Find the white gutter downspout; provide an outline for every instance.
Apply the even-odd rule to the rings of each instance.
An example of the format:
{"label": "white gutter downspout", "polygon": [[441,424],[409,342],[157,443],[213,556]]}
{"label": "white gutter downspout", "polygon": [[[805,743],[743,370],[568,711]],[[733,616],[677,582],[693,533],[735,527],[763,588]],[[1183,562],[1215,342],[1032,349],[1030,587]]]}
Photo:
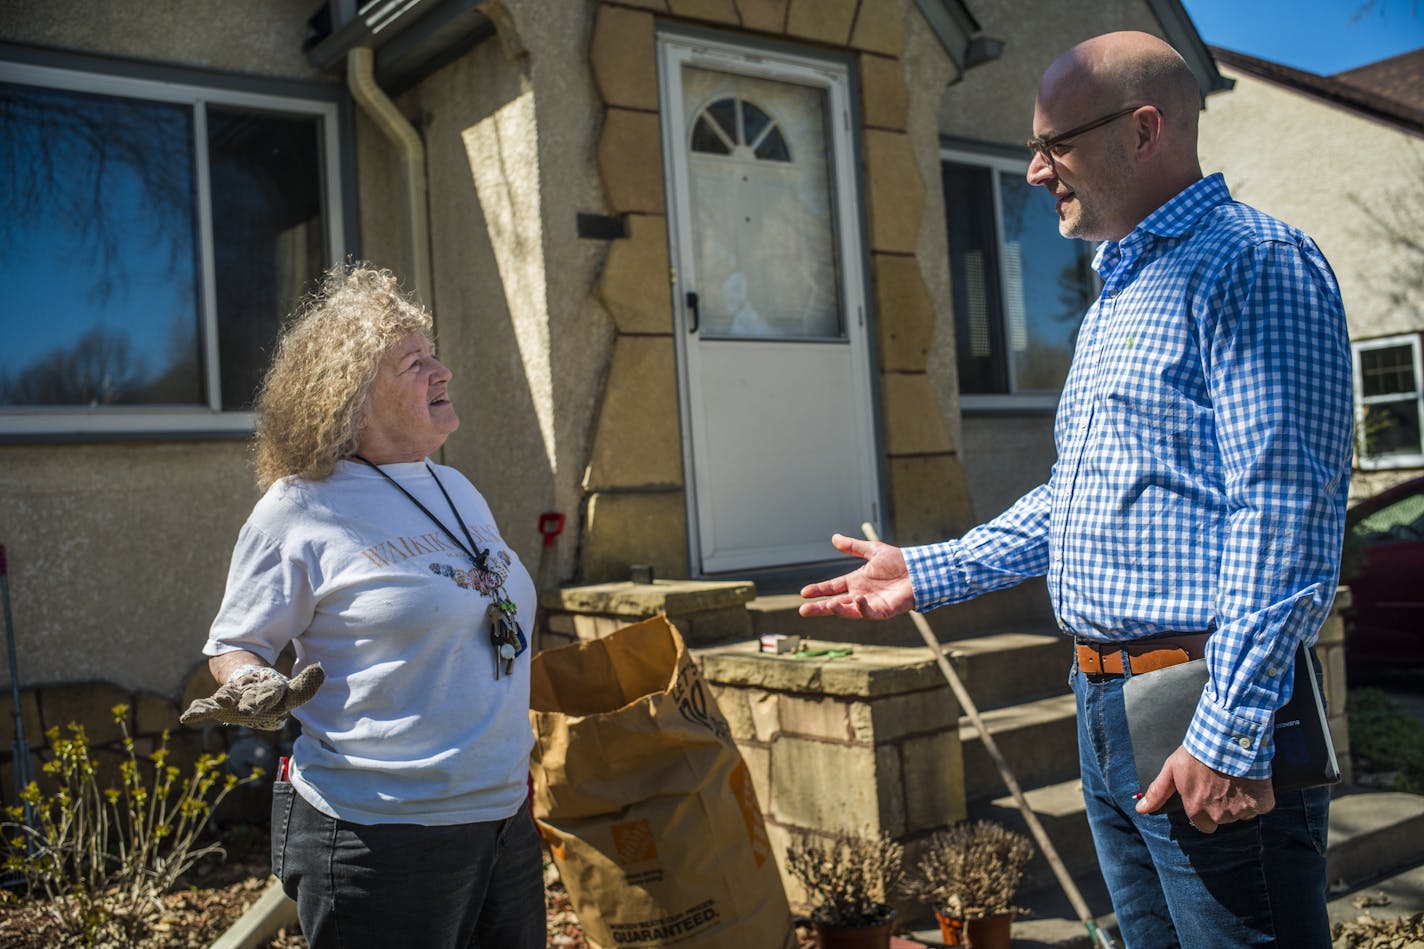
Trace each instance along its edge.
{"label": "white gutter downspout", "polygon": [[406,219],[408,230],[408,258],[416,295],[420,302],[433,311],[434,307],[430,254],[425,149],[420,135],[376,82],[374,75],[374,53],[369,47],[354,47],[347,54],[347,85],[355,101],[399,151],[405,187]]}

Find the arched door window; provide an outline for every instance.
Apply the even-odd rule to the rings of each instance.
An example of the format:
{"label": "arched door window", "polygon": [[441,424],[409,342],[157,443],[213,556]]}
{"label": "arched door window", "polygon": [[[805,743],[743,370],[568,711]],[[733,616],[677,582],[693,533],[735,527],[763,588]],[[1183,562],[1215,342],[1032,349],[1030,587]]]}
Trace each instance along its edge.
{"label": "arched door window", "polygon": [[789,163],[792,159],[786,141],[774,120],[763,109],[749,101],[728,96],[708,105],[696,119],[692,137],[692,151],[706,154],[731,156],[736,158]]}

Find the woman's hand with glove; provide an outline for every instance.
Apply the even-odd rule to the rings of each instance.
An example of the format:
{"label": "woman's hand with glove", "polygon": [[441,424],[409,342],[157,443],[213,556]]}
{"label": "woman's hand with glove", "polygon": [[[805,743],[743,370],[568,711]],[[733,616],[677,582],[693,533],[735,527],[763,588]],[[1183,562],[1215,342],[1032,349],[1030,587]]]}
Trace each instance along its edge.
{"label": "woman's hand with glove", "polygon": [[211,721],[269,731],[280,730],[285,723],[289,712],[311,698],[324,681],[324,671],[318,663],[307,667],[291,680],[272,667],[253,664],[243,665],[234,670],[212,696],[194,701],[179,719],[183,725],[193,725]]}

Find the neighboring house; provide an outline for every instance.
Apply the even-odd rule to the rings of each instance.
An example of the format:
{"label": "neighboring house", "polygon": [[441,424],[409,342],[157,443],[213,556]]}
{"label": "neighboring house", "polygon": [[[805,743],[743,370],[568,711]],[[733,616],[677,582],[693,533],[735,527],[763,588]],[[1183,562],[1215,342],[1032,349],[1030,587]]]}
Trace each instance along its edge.
{"label": "neighboring house", "polygon": [[625,578],[632,564],[651,564],[658,577],[746,577],[771,590],[839,568],[827,537],[869,521],[896,542],[924,542],[961,531],[1045,478],[1052,462],[1051,415],[1079,316],[1096,291],[1085,245],[1059,240],[1049,200],[1023,183],[1036,77],[1062,49],[1099,32],[1133,27],[1162,35],[1185,53],[1207,94],[1224,85],[1178,0],[1112,3],[1003,0],[371,0],[208,2],[9,0],[0,9],[0,152],[4,157],[0,372],[0,542],[6,545],[24,684],[100,679],[175,696],[184,686],[221,595],[231,545],[256,496],[249,459],[250,397],[280,320],[324,266],[352,254],[393,267],[432,308],[462,425],[442,453],[484,491],[509,538],[531,566],[540,556],[539,514],[558,510],[570,519],[552,571],[565,585]]}
{"label": "neighboring house", "polygon": [[1236,82],[1232,91],[1212,98],[1200,125],[1204,171],[1223,170],[1235,196],[1311,233],[1332,264],[1342,290],[1355,360],[1357,444],[1351,499],[1365,497],[1424,472],[1424,367],[1420,364],[1424,338],[1424,98],[1424,48],[1332,76],[1319,76],[1215,47],[1212,51],[1223,74]]}

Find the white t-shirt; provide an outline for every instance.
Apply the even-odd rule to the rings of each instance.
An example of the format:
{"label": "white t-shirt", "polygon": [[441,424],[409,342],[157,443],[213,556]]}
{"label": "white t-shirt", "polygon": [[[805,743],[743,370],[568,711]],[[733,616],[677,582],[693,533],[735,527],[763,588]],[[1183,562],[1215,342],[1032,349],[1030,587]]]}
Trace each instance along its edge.
{"label": "white t-shirt", "polygon": [[[320,661],[327,678],[314,697],[293,712],[303,728],[293,750],[290,777],[295,789],[320,812],[356,823],[456,824],[508,818],[524,801],[532,735],[528,719],[530,654],[526,648],[515,660],[512,674],[495,673],[496,652],[490,634],[488,583],[450,538],[379,472],[359,462],[341,461],[327,480],[281,479],[259,501],[237,538],[224,597],[203,652],[211,656],[244,648],[272,662],[289,642],[295,644],[296,671]],[[487,502],[466,478],[446,466],[431,465],[510,597],[527,638],[534,617],[535,593],[532,579],[500,536]],[[467,546],[464,534],[424,462],[381,466]]]}

